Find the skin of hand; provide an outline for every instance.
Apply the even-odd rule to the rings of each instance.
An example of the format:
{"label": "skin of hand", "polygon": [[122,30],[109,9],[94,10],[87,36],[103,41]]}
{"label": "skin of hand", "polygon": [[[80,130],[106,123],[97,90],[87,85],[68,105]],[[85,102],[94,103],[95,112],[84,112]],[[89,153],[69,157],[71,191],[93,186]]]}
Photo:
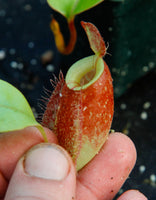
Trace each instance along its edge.
{"label": "skin of hand", "polygon": [[[46,200],[75,200],[112,200],[115,195],[121,187],[129,175],[136,162],[136,150],[134,145],[128,137],[120,133],[111,133],[101,150],[84,168],[77,173],[75,172],[75,168],[69,155],[63,148],[59,146],[55,134],[45,127],[45,129],[49,142],[50,143],[44,143],[40,132],[34,127],[30,127],[23,130],[0,134],[0,200],[8,200],[23,199],[35,200],[39,199]],[[147,200],[147,198],[137,190],[129,190],[120,196],[117,200]]]}

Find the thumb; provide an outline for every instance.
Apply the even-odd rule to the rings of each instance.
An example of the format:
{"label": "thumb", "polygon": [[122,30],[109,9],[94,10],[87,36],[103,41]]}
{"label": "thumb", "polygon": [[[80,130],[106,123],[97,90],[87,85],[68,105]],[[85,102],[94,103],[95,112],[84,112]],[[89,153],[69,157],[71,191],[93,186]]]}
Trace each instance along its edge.
{"label": "thumb", "polygon": [[59,200],[65,199],[64,200],[74,199],[75,193],[76,178],[75,173],[75,169],[71,159],[67,152],[64,149],[57,145],[48,143],[43,143],[35,146],[26,153],[18,162],[12,177],[10,181],[6,195],[4,200],[27,199],[35,200],[39,199],[46,200],[52,199]]}

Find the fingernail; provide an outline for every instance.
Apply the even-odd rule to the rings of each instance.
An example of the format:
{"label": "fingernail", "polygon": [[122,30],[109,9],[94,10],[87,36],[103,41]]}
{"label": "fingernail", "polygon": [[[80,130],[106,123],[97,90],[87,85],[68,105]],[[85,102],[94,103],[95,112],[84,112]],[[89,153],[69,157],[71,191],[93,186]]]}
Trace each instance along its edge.
{"label": "fingernail", "polygon": [[38,145],[33,148],[26,154],[25,159],[24,165],[25,169],[25,172],[31,176],[47,179],[56,180],[62,180],[67,176],[69,169],[69,162],[66,155],[65,154],[61,148],[54,144],[50,144],[44,143]]}

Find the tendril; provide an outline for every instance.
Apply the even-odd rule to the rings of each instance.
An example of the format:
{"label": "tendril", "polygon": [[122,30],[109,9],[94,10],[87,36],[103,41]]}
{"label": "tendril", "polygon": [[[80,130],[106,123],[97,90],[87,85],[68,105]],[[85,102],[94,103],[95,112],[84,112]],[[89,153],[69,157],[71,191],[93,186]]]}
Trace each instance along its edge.
{"label": "tendril", "polygon": [[70,34],[70,38],[68,43],[69,44],[65,45],[65,42],[62,34],[60,28],[59,24],[53,17],[50,24],[50,27],[54,35],[55,43],[57,48],[59,52],[65,55],[66,55],[70,54],[73,50],[74,49],[77,37],[77,34],[74,22],[74,16],[73,18],[67,21],[68,22],[68,26]]}

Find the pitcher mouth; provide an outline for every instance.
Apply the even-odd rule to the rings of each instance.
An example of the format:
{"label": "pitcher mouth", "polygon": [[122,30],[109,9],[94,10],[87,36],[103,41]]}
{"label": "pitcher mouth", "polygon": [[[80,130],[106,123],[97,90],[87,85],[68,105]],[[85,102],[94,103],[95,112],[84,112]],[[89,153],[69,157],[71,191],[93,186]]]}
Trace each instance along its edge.
{"label": "pitcher mouth", "polygon": [[99,79],[104,70],[104,63],[103,59],[96,56],[97,55],[91,55],[93,56],[89,56],[78,61],[71,66],[66,75],[66,76],[65,80],[68,88],[77,91],[84,89],[85,89],[91,85]]}

